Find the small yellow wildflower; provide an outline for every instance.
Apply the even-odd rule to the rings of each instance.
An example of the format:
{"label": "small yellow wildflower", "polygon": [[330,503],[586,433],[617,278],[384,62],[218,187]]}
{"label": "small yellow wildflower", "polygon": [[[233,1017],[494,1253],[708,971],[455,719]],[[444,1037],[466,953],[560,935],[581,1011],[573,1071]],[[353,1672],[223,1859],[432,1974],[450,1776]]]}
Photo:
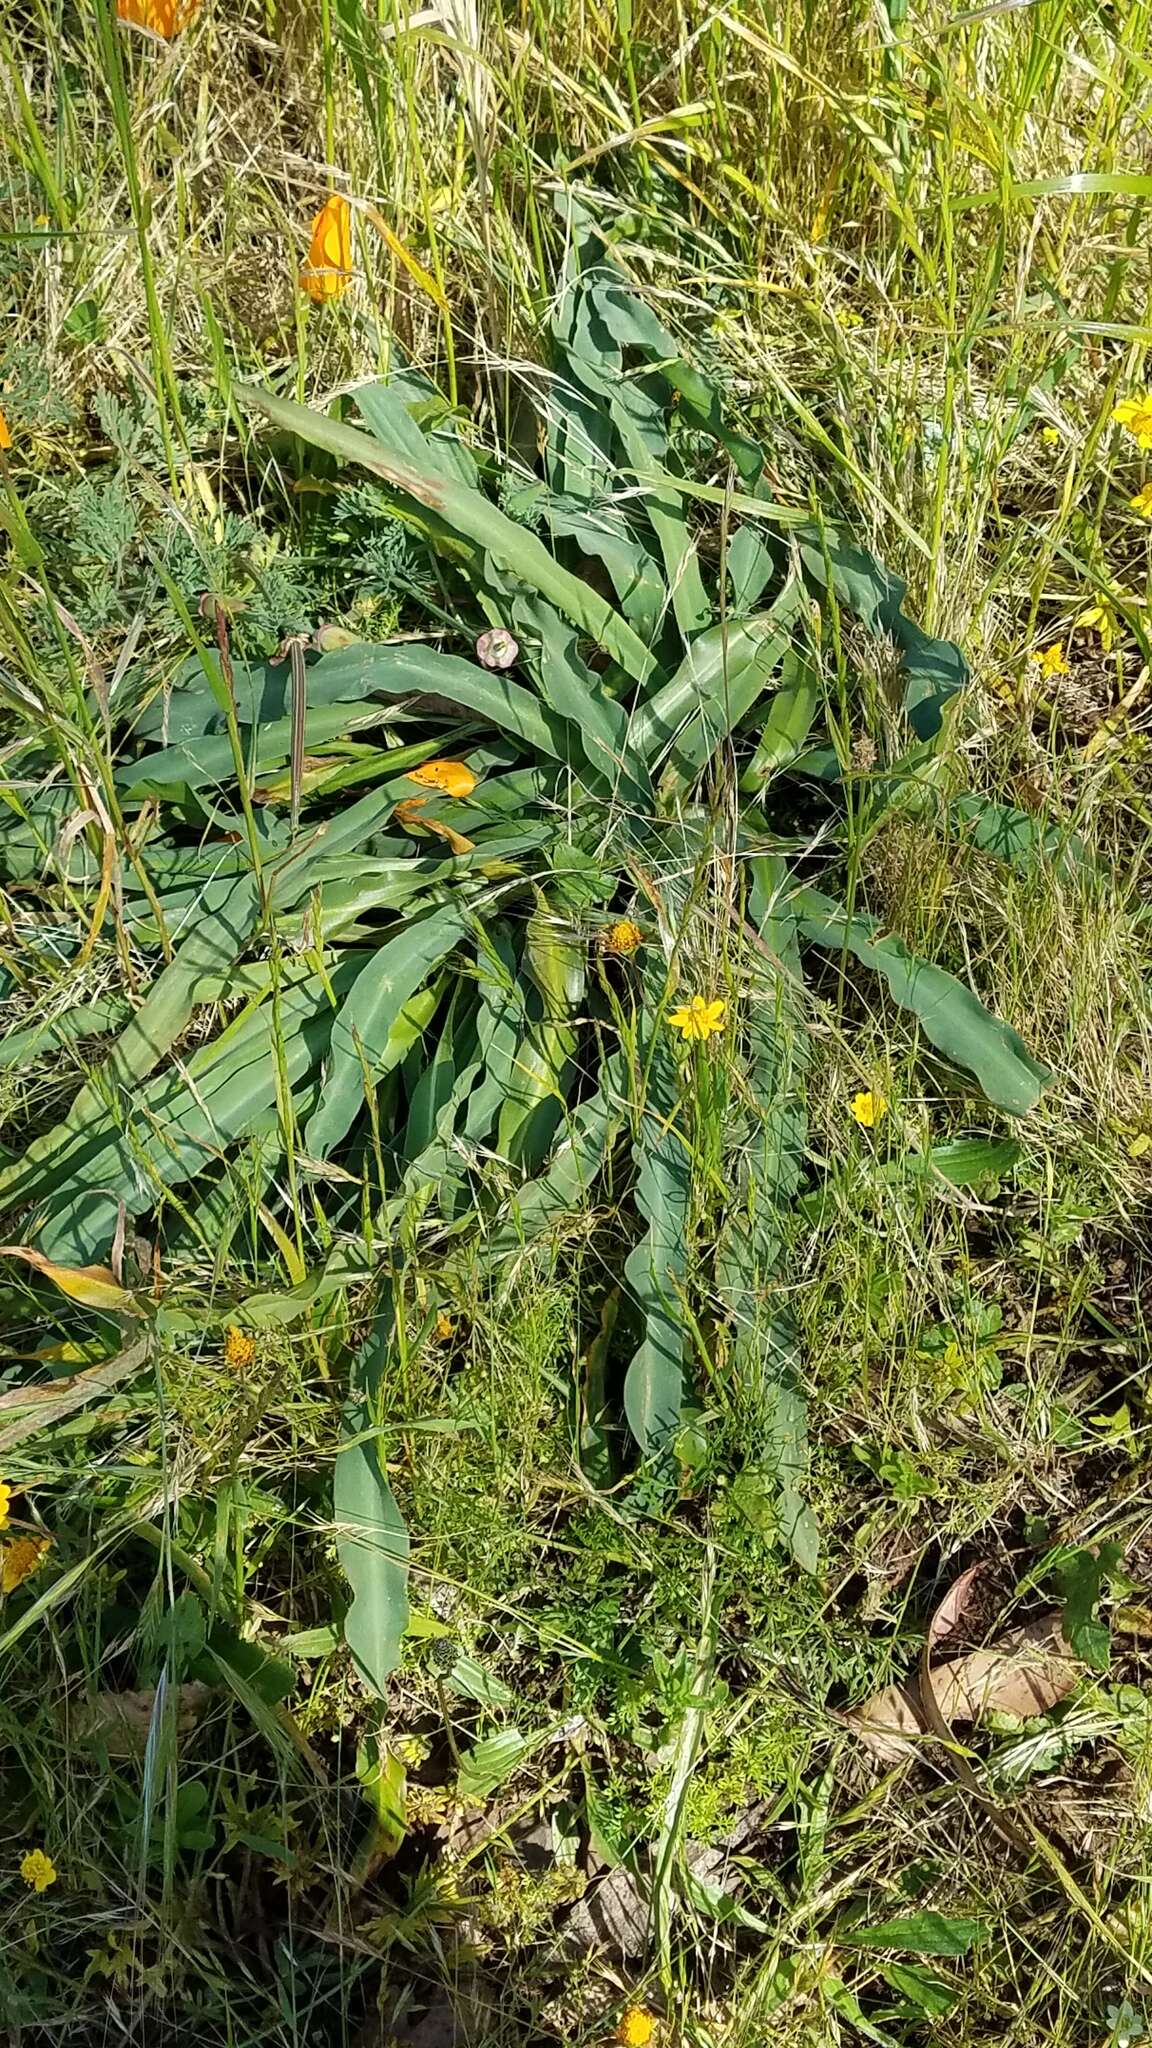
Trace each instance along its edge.
{"label": "small yellow wildflower", "polygon": [[1112,418],[1135,438],[1139,447],[1143,449],[1152,448],[1152,396],[1145,394],[1140,397],[1121,400],[1113,409]]}
{"label": "small yellow wildflower", "polygon": [[1058,429],[1054,426],[1049,424],[1042,427],[1041,432],[1041,441],[1048,446],[1055,446],[1059,444],[1060,436]]}
{"label": "small yellow wildflower", "polygon": [[1080,613],[1074,622],[1073,630],[1096,631],[1103,652],[1108,653],[1115,641],[1115,620],[1111,609],[1103,599]]}
{"label": "small yellow wildflower", "polygon": [[624,918],[613,923],[603,934],[600,943],[604,952],[615,957],[625,957],[633,955],[643,944],[643,933],[640,927],[630,919]]}
{"label": "small yellow wildflower", "polygon": [[442,1311],[436,1317],[434,1333],[438,1341],[445,1342],[452,1338],[455,1333],[455,1324],[449,1315]]}
{"label": "small yellow wildflower", "polygon": [[653,2016],[645,2007],[631,2005],[623,2014],[616,2031],[616,2040],[621,2048],[647,2048],[655,2036],[656,2024]]}
{"label": "small yellow wildflower", "polygon": [[727,1005],[722,999],[707,1001],[702,995],[696,994],[687,1003],[670,1013],[668,1021],[672,1027],[682,1032],[686,1039],[706,1040],[713,1032],[719,1032],[722,1028]]}
{"label": "small yellow wildflower", "polygon": [[35,1535],[19,1535],[0,1549],[0,1589],[6,1594],[14,1590],[36,1571],[51,1545],[51,1538]]}
{"label": "small yellow wildflower", "polygon": [[57,1881],[57,1872],[53,1863],[43,1850],[36,1848],[26,1853],[20,1864],[20,1874],[25,1884],[40,1893]]}
{"label": "small yellow wildflower", "polygon": [[861,1127],[870,1129],[876,1127],[887,1113],[888,1105],[882,1094],[877,1091],[868,1090],[857,1093],[850,1104],[851,1114]]}
{"label": "small yellow wildflower", "polygon": [[10,1505],[12,1494],[12,1488],[0,1479],[0,1530],[8,1526]]}
{"label": "small yellow wildflower", "polygon": [[1128,501],[1130,508],[1142,517],[1152,519],[1152,482],[1144,485],[1138,493]]}
{"label": "small yellow wildflower", "polygon": [[1064,656],[1063,643],[1059,641],[1042,650],[1037,650],[1032,653],[1031,660],[1038,666],[1040,674],[1046,680],[1058,676],[1070,674],[1071,670]]}
{"label": "small yellow wildflower", "polygon": [[227,1330],[224,1347],[224,1356],[226,1364],[234,1370],[243,1371],[250,1367],[254,1361],[256,1348],[253,1338],[237,1326],[231,1324]]}

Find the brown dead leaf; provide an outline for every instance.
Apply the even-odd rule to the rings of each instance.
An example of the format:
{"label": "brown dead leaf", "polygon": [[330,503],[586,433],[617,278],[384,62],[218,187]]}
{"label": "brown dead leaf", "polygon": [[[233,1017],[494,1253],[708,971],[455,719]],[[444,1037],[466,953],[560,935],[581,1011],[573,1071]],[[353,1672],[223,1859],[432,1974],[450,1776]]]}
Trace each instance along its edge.
{"label": "brown dead leaf", "polygon": [[949,1638],[958,1634],[973,1604],[970,1597],[975,1578],[985,1569],[983,1561],[977,1561],[956,1579],[936,1608],[929,1625],[928,1636],[928,1650],[934,1651]]}
{"label": "brown dead leaf", "polygon": [[[1055,1612],[1007,1633],[997,1643],[932,1668],[932,1682],[939,1713],[950,1726],[975,1724],[992,1711],[1027,1718],[1045,1713],[1070,1691],[1078,1674],[1073,1652],[1062,1635],[1060,1614]],[[892,1765],[915,1753],[929,1726],[918,1678],[904,1687],[888,1687],[846,1716],[847,1723],[879,1760]]]}
{"label": "brown dead leaf", "polygon": [[14,1388],[0,1395],[0,1410],[15,1409],[28,1411],[0,1431],[0,1453],[9,1450],[29,1436],[37,1434],[64,1416],[100,1397],[140,1371],[148,1356],[148,1340],[142,1338],[122,1352],[80,1373],[29,1388]]}
{"label": "brown dead leaf", "polygon": [[[143,1752],[146,1747],[155,1716],[156,1693],[154,1687],[138,1691],[97,1693],[81,1710],[74,1725],[75,1732],[81,1739],[101,1741],[111,1755],[126,1756]],[[212,1696],[212,1687],[200,1681],[191,1681],[169,1689],[164,1711],[174,1714],[174,1729],[178,1737],[190,1734],[203,1714]]]}
{"label": "brown dead leaf", "polygon": [[98,1265],[73,1268],[56,1264],[32,1246],[0,1246],[0,1257],[14,1257],[25,1261],[50,1280],[65,1294],[83,1305],[114,1313],[137,1313],[132,1295],[119,1286],[110,1268]]}
{"label": "brown dead leaf", "polygon": [[393,821],[405,829],[417,834],[429,833],[446,839],[454,856],[474,851],[474,842],[441,820],[426,815],[424,808],[429,799],[423,797],[406,799],[397,803],[392,814]]}

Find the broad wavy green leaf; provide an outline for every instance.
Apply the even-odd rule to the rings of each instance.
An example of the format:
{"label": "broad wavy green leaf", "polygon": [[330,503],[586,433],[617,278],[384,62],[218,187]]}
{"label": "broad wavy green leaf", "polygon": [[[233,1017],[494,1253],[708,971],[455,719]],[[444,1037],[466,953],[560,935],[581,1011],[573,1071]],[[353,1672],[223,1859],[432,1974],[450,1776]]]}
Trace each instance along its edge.
{"label": "broad wavy green leaf", "polygon": [[740,778],[741,791],[754,794],[798,758],[806,745],[820,705],[820,682],[813,664],[802,651],[789,647],[782,660],[780,684],[774,695],[754,755]]}
{"label": "broad wavy green leaf", "polygon": [[793,582],[770,611],[756,617],[710,628],[696,638],[678,670],[668,683],[634,713],[630,734],[631,749],[642,760],[651,764],[667,752],[671,777],[677,789],[687,787],[702,769],[718,743],[753,706],[781,662],[789,644],[789,625],[802,599],[799,585]]}
{"label": "broad wavy green leaf", "polygon": [[[81,1263],[105,1253],[120,1199],[131,1218],[149,1210],[164,1196],[219,1160],[227,1147],[246,1134],[277,1102],[278,1071],[293,1090],[318,1066],[330,1040],[331,1016],[327,996],[305,968],[302,977],[282,991],[278,1005],[279,1052],[271,1001],[250,1005],[222,1033],[139,1088],[118,1090],[61,1157],[47,1163],[42,1182],[22,1191],[24,1201],[47,1202],[48,1212],[36,1242],[49,1256],[67,1263]],[[339,1000],[363,966],[363,954],[348,955],[332,970],[330,985]]]}
{"label": "broad wavy green leaf", "polygon": [[410,456],[369,435],[254,386],[236,382],[232,389],[239,402],[262,411],[275,425],[326,451],[341,461],[366,468],[433,513],[455,531],[489,551],[497,561],[537,589],[586,632],[639,683],[651,677],[657,668],[653,656],[625,620],[586,582],[562,568],[542,542],[526,528],[519,526],[481,493],[453,477],[435,474],[426,461],[418,465]]}
{"label": "broad wavy green leaf", "polygon": [[945,971],[917,957],[896,937],[883,935],[879,921],[867,915],[850,916],[817,889],[801,888],[792,899],[803,938],[831,951],[849,953],[885,979],[895,1000],[917,1016],[928,1038],[945,1056],[973,1072],[988,1099],[1010,1114],[1021,1115],[1033,1109],[1053,1077],[1050,1069],[1034,1059],[1016,1032],[986,1009],[973,992]]}
{"label": "broad wavy green leaf", "polygon": [[497,1147],[501,1155],[532,1171],[538,1167],[563,1116],[577,1041],[571,1015],[583,992],[585,948],[542,903],[528,923],[522,963],[536,990],[528,1027],[516,1053],[512,1081],[498,1120]]}
{"label": "broad wavy green leaf", "polygon": [[313,1157],[324,1158],[345,1135],[365,1101],[365,1091],[402,1059],[431,1017],[412,1005],[432,972],[440,966],[470,927],[466,906],[450,906],[406,926],[382,945],[361,970],[332,1023],[331,1044],[319,1104],[305,1131],[305,1145]]}
{"label": "broad wavy green leaf", "polygon": [[352,1392],[344,1414],[344,1433],[350,1440],[335,1458],[333,1502],[337,1555],[353,1596],[344,1620],[344,1636],[362,1679],[377,1696],[385,1697],[387,1679],[399,1662],[402,1641],[408,1620],[409,1536],[388,1482],[383,1440],[375,1426],[380,1382],[394,1354],[394,1308],[386,1299],[376,1327],[359,1354],[352,1372]]}
{"label": "broad wavy green leaf", "polygon": [[682,1290],[687,1261],[686,1239],[691,1183],[691,1159],[678,1118],[680,1090],[676,1063],[654,976],[640,1056],[647,1077],[632,1150],[637,1170],[635,1203],[647,1228],[625,1263],[625,1281],[644,1323],[641,1342],[626,1371],[624,1405],[629,1426],[645,1457],[666,1464],[680,1420],[685,1342]]}
{"label": "broad wavy green leaf", "polygon": [[940,731],[945,706],[969,681],[969,668],[958,646],[929,635],[902,610],[908,585],[864,550],[829,530],[796,529],[793,537],[800,554],[807,579],[819,590],[826,590],[831,580],[838,602],[846,606],[867,629],[891,637],[899,651],[906,713],[919,739],[930,739]]}
{"label": "broad wavy green leaf", "polygon": [[197,921],[191,925],[172,961],[157,977],[139,1011],[131,1019],[92,1081],[80,1090],[62,1121],[32,1141],[17,1164],[0,1172],[0,1209],[20,1201],[39,1199],[68,1174],[78,1172],[91,1147],[93,1127],[103,1118],[108,1100],[135,1090],[167,1055],[193,1015],[196,985],[204,975],[225,973],[248,945],[258,922],[259,904],[255,883],[248,877],[213,885],[201,893]]}

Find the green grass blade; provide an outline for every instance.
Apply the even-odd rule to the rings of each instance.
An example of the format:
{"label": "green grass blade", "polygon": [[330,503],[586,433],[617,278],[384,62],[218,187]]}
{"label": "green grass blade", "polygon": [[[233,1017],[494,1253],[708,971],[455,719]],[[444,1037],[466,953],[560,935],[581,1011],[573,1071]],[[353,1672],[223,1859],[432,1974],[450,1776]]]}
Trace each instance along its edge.
{"label": "green grass blade", "polygon": [[1022,1115],[1034,1108],[1052,1079],[1051,1070],[1034,1059],[1015,1030],[991,1014],[972,992],[947,972],[916,957],[898,938],[881,936],[880,921],[865,915],[850,916],[815,888],[801,888],[791,900],[804,939],[834,952],[850,952],[864,965],[883,976],[896,1002],[915,1013],[930,1041],[949,1058],[975,1075],[988,1099],[1011,1115]]}

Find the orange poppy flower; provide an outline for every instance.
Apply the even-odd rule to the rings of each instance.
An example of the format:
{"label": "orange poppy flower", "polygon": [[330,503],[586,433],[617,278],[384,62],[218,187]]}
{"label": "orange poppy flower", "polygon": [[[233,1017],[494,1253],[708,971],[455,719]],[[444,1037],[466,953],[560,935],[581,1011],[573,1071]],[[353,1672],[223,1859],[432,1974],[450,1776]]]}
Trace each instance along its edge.
{"label": "orange poppy flower", "polygon": [[351,279],[352,270],[351,210],[343,195],[331,194],[313,220],[308,257],[299,274],[300,287],[317,303],[342,295]]}
{"label": "orange poppy flower", "polygon": [[465,763],[444,759],[435,759],[407,772],[407,778],[456,799],[466,799],[477,786],[477,777]]}
{"label": "orange poppy flower", "polygon": [[12,438],[6,417],[0,409],[0,451],[6,451],[12,448]]}
{"label": "orange poppy flower", "polygon": [[186,28],[197,12],[201,0],[117,0],[117,15],[119,19],[147,29],[164,40],[169,40]]}

